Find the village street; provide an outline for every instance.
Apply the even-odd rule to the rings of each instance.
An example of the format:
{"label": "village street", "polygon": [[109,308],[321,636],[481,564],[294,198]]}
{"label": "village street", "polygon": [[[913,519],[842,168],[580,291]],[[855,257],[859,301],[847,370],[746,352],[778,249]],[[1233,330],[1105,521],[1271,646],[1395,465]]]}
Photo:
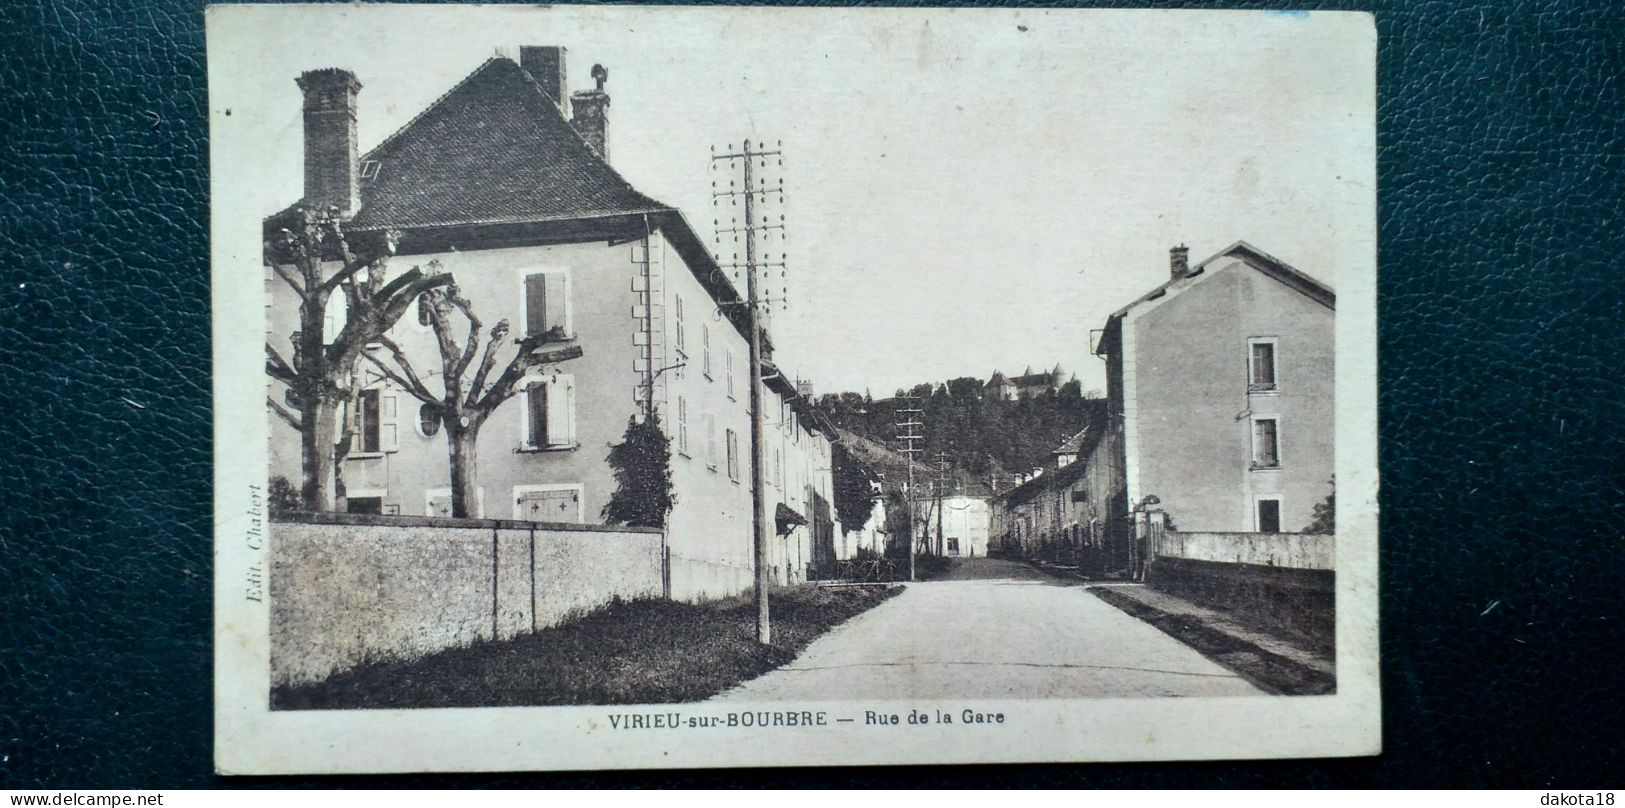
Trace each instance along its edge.
{"label": "village street", "polygon": [[854,618],[813,643],[792,663],[716,697],[724,701],[788,701],[854,699],[904,700],[926,698],[1061,698],[1258,695],[1259,689],[1175,639],[1098,599],[1081,587],[1065,585],[1025,565],[994,559],[963,559],[945,580],[909,584],[904,593]]}

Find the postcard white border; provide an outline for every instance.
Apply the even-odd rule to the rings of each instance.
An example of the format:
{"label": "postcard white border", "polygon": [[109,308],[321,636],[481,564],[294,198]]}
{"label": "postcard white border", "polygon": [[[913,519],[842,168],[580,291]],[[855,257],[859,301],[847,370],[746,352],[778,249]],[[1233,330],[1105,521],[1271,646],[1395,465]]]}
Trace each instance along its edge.
{"label": "postcard white border", "polygon": [[[772,709],[823,710],[848,715],[867,709],[975,709],[1005,713],[1000,726],[839,724],[808,729],[611,730],[610,713],[676,711],[693,715],[747,709],[751,706],[569,707],[271,712],[268,707],[268,605],[244,597],[256,563],[263,581],[265,523],[255,512],[250,485],[265,485],[268,461],[263,344],[266,297],[258,225],[266,211],[247,208],[233,191],[246,176],[231,88],[219,85],[216,69],[253,30],[241,6],[211,6],[207,13],[210,88],[215,457],[215,760],[223,774],[446,772],[657,768],[1294,758],[1371,755],[1380,752],[1380,697],[1378,676],[1376,363],[1375,26],[1368,14],[1321,12],[1300,15],[1318,36],[1338,37],[1363,55],[1372,103],[1368,171],[1348,180],[1373,188],[1365,210],[1349,212],[1351,225],[1363,218],[1372,236],[1360,263],[1368,273],[1338,278],[1335,457],[1339,492],[1337,559],[1337,693],[1331,696],[1058,700],[776,703]],[[686,9],[691,14],[935,14],[1006,19],[1018,10]],[[457,7],[457,14],[554,14],[573,18],[674,12],[657,7]],[[420,6],[350,7],[399,21],[431,12]],[[1252,12],[1045,11],[1054,14],[1240,14]],[[278,13],[300,13],[316,7],[282,6]]]}

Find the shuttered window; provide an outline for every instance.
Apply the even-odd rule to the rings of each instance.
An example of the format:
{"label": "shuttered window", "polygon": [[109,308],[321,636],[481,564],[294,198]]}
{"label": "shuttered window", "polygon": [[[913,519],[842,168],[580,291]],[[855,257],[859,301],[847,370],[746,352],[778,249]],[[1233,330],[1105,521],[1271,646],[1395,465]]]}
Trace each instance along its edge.
{"label": "shuttered window", "polygon": [[1250,342],[1249,357],[1249,390],[1253,392],[1267,392],[1277,390],[1277,343],[1272,339],[1258,339]]}
{"label": "shuttered window", "polygon": [[702,326],[702,372],[707,379],[712,378],[710,329],[708,325]]}
{"label": "shuttered window", "polygon": [[530,386],[527,391],[527,401],[529,433],[527,437],[527,445],[533,448],[548,446],[547,415],[547,401],[548,385],[544,383],[537,383]]}
{"label": "shuttered window", "polygon": [[352,420],[350,427],[352,431],[351,452],[370,453],[393,452],[398,450],[397,397],[390,392],[378,389],[362,390],[356,401],[351,404]]}
{"label": "shuttered window", "polygon": [[558,374],[534,383],[527,388],[525,398],[525,448],[537,449],[570,447],[575,445],[575,392],[573,376]]}
{"label": "shuttered window", "polygon": [[681,354],[686,354],[684,309],[682,297],[678,295],[674,295],[675,348]]}
{"label": "shuttered window", "polygon": [[364,390],[360,394],[357,404],[357,413],[354,427],[356,434],[354,450],[362,452],[378,452],[380,444],[379,425],[378,421],[380,405],[378,390]]}
{"label": "shuttered window", "polygon": [[1261,468],[1271,468],[1280,466],[1278,423],[1274,418],[1260,418],[1254,420],[1254,465]]}
{"label": "shuttered window", "polygon": [[734,430],[730,429],[726,432],[727,466],[729,478],[737,481],[739,477],[738,446],[737,434]]}
{"label": "shuttered window", "polygon": [[679,453],[687,456],[689,447],[688,441],[687,408],[686,398],[678,395],[677,404],[677,439]]}
{"label": "shuttered window", "polygon": [[569,322],[568,275],[560,270],[528,274],[524,279],[524,294],[525,332],[526,336],[546,333],[554,329],[560,329],[560,333],[565,336],[571,335],[571,326]]}
{"label": "shuttered window", "polygon": [[562,523],[579,523],[583,521],[582,494],[578,487],[571,485],[563,485],[543,490],[528,486],[515,487],[515,518],[523,521]]}

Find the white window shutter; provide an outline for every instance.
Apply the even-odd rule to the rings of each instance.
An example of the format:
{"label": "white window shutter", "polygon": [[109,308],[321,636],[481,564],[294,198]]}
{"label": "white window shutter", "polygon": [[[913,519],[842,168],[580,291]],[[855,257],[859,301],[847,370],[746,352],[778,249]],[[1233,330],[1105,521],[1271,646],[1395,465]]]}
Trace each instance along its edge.
{"label": "white window shutter", "polygon": [[570,412],[572,405],[571,387],[567,376],[554,376],[547,382],[550,386],[546,396],[546,427],[548,443],[555,446],[569,444],[572,438],[570,430],[571,423]]}
{"label": "white window shutter", "polygon": [[397,395],[380,392],[379,421],[379,445],[382,452],[398,452],[398,440]]}
{"label": "white window shutter", "polygon": [[566,336],[574,336],[569,315],[569,299],[568,274],[563,272],[547,272],[545,276],[545,291],[546,321],[549,328],[563,326]]}
{"label": "white window shutter", "polygon": [[565,381],[565,414],[567,421],[567,442],[572,445],[577,444],[576,425],[576,411],[575,388],[573,376],[566,376]]}

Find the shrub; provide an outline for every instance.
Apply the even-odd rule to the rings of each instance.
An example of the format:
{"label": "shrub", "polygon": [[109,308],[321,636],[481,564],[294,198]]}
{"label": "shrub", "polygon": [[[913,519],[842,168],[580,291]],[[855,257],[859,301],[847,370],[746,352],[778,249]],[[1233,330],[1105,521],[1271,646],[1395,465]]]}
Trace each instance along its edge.
{"label": "shrub", "polygon": [[670,442],[661,427],[658,414],[651,413],[643,422],[631,417],[622,442],[611,446],[607,461],[614,471],[617,487],[601,514],[607,524],[621,524],[637,527],[664,527],[667,516],[676,502],[670,471]]}

